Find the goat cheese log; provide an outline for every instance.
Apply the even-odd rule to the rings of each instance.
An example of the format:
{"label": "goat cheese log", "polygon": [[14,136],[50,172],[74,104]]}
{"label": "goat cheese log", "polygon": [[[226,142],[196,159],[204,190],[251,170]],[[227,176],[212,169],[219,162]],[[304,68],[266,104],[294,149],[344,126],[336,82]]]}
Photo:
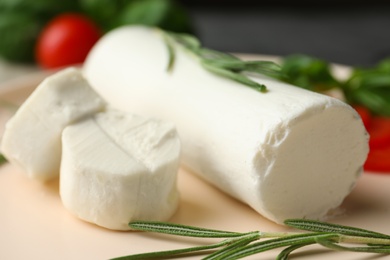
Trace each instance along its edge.
{"label": "goat cheese log", "polygon": [[248,204],[264,216],[278,223],[290,218],[325,219],[329,211],[339,206],[352,189],[360,174],[368,152],[368,136],[359,116],[350,106],[336,99],[308,91],[265,77],[251,78],[268,87],[268,93],[261,93],[234,81],[212,74],[201,67],[197,58],[178,45],[174,45],[176,56],[173,71],[166,72],[169,56],[163,34],[160,30],[141,26],[127,26],[115,30],[105,35],[95,46],[87,58],[84,68],[85,75],[93,87],[114,107],[139,114],[156,117],[175,123],[182,141],[182,159],[184,165],[230,195]]}
{"label": "goat cheese log", "polygon": [[82,75],[79,69],[73,68],[69,68],[56,73],[45,79],[20,107],[12,118],[7,122],[2,139],[1,150],[5,157],[11,162],[22,167],[30,178],[42,181],[46,181],[58,177],[59,173],[61,157],[61,135],[62,131],[67,125],[76,121],[84,117],[95,113],[104,109],[105,103],[100,97],[89,85]]}
{"label": "goat cheese log", "polygon": [[95,115],[65,128],[62,137],[63,148],[60,178],[60,193],[63,204],[73,214],[82,219],[110,229],[121,230],[129,230],[128,222],[135,220],[144,220],[165,221],[171,217],[177,208],[179,196],[176,185],[177,171],[179,167],[180,143],[176,130],[172,124],[144,118],[134,115],[113,110],[109,110]]}

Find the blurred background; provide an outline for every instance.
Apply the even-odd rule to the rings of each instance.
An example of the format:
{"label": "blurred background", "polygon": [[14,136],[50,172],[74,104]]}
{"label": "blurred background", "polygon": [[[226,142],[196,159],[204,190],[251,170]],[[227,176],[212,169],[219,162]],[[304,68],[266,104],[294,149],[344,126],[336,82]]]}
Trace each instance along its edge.
{"label": "blurred background", "polygon": [[[50,22],[61,14],[70,12],[82,14],[92,20],[105,33],[114,28],[126,24],[146,24],[174,31],[192,33],[199,37],[205,47],[227,52],[275,55],[285,56],[296,53],[309,55],[332,62],[355,66],[372,66],[382,59],[390,56],[390,5],[379,1],[345,1],[341,3],[330,1],[317,1],[308,4],[303,1],[293,1],[215,0],[71,0],[64,1],[43,0],[0,0],[0,57],[10,62],[37,63],[37,42]],[[44,64],[39,64],[43,67],[51,67]]]}
{"label": "blurred background", "polygon": [[303,4],[303,1],[277,1],[252,1],[248,0],[226,1],[221,0],[205,1],[198,1],[182,0],[190,15],[196,32],[207,47],[230,52],[257,53],[283,56],[297,53],[301,53],[310,55],[333,62],[356,66],[369,66],[375,64],[382,59],[390,56],[390,5],[385,3],[380,4],[376,1],[346,1],[338,2],[334,1],[316,1],[311,4]]}

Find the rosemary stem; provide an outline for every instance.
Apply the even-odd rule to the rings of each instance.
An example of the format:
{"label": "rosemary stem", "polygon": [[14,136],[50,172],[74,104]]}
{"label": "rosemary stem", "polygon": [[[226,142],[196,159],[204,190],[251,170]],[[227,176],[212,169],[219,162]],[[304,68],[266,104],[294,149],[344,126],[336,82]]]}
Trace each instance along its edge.
{"label": "rosemary stem", "polygon": [[[338,239],[337,237],[337,242],[341,243],[358,244],[367,244],[386,245],[390,245],[390,239],[365,237],[357,236],[340,235]],[[259,231],[261,239],[262,238],[279,238],[286,237],[294,235],[303,234],[299,232],[261,232]]]}

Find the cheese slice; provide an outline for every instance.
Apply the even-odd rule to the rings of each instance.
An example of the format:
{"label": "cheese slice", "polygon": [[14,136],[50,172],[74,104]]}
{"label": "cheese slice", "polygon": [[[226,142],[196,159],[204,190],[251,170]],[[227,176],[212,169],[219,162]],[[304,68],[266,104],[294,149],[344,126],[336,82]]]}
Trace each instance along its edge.
{"label": "cheese slice", "polygon": [[71,212],[79,218],[106,228],[118,230],[129,230],[128,223],[133,220],[146,220],[165,221],[171,217],[178,205],[178,192],[176,186],[176,178],[179,165],[180,149],[180,142],[176,130],[172,124],[144,118],[134,115],[113,110],[108,110],[65,128],[62,137],[63,147],[60,180],[60,193],[63,204]]}
{"label": "cheese slice", "polygon": [[368,151],[368,136],[359,116],[349,105],[330,97],[308,91],[265,77],[257,77],[252,79],[267,86],[269,92],[261,93],[231,80],[212,74],[201,67],[196,57],[190,54],[179,45],[175,44],[176,59],[171,73],[166,70],[169,58],[162,32],[156,29],[140,26],[126,26],[108,33],[97,43],[87,58],[84,68],[85,75],[93,87],[111,104],[117,108],[174,122],[182,139],[183,164],[225,192],[249,205],[264,216],[278,223],[290,218],[324,219],[329,211],[339,206],[352,189],[361,173]]}
{"label": "cheese slice", "polygon": [[79,69],[73,68],[68,68],[57,73],[45,79],[20,107],[12,118],[7,122],[1,144],[1,151],[8,160],[23,168],[29,177],[41,181],[47,181],[59,176],[59,172],[61,155],[61,135],[62,131],[67,125],[76,121],[86,116],[101,110],[105,107],[105,103],[93,89],[89,85],[83,77]]}

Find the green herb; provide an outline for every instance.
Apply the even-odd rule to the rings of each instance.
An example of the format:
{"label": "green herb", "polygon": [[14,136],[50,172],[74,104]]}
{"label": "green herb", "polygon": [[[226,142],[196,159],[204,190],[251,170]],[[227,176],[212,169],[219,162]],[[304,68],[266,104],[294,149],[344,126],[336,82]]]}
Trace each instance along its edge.
{"label": "green herb", "polygon": [[314,91],[325,91],[330,89],[339,87],[340,84],[333,76],[330,69],[330,64],[327,62],[310,56],[304,55],[297,55],[286,56],[283,60],[282,66],[281,70],[286,77],[281,79],[293,85],[297,86]]}
{"label": "green herb", "polygon": [[170,0],[68,0],[64,1],[42,0],[0,0],[0,56],[7,60],[15,62],[34,62],[34,49],[40,33],[50,20],[61,13],[72,12],[80,13],[90,17],[95,21],[104,32],[106,32],[122,25],[135,24],[142,24],[150,26],[155,26],[169,31],[191,33],[193,30],[187,11],[180,5],[178,1]]}
{"label": "green herb", "polygon": [[286,260],[293,251],[308,245],[317,244],[332,250],[386,254],[390,254],[390,236],[388,235],[363,229],[311,220],[297,219],[285,220],[285,224],[290,227],[309,232],[268,232],[256,231],[243,233],[208,229],[176,224],[161,222],[152,222],[138,221],[129,223],[129,226],[134,230],[167,234],[181,236],[209,238],[225,238],[224,240],[208,245],[172,250],[152,252],[113,258],[117,260],[146,259],[160,259],[180,255],[184,256],[195,253],[202,254],[213,252],[202,259],[238,259],[263,252],[278,248],[284,248],[278,255],[276,259],[281,260]]}
{"label": "green herb", "polygon": [[390,59],[385,59],[376,66],[368,69],[363,69],[355,68],[350,77],[343,85],[343,89],[348,102],[360,104],[368,108],[374,113],[386,116],[390,116]]}
{"label": "green herb", "polygon": [[176,32],[192,32],[193,30],[187,11],[180,5],[178,1],[170,0],[88,0],[80,0],[80,4],[83,11],[98,23],[103,30],[107,31],[123,25],[136,24],[140,24],[157,27]]}
{"label": "green herb", "polygon": [[168,32],[164,32],[164,38],[167,46],[169,57],[167,69],[170,73],[174,69],[175,57],[175,52],[174,43],[179,44],[196,57],[199,61],[202,67],[212,73],[220,76],[240,83],[261,92],[266,92],[266,86],[255,81],[249,78],[247,74],[259,74],[277,78],[283,78],[279,65],[270,61],[244,61],[235,56],[202,47],[198,39],[191,35]]}
{"label": "green herb", "polygon": [[354,68],[351,75],[345,80],[337,80],[332,73],[330,64],[328,62],[305,55],[291,55],[284,59],[282,65],[282,73],[287,76],[280,79],[297,86],[314,91],[321,92],[333,89],[338,89],[343,93],[348,103],[363,105],[369,109],[374,113],[379,115],[390,116],[390,59],[386,59],[381,62],[375,67],[366,69],[358,68]]}
{"label": "green herb", "polygon": [[7,60],[17,62],[34,62],[34,51],[35,43],[41,30],[51,18],[62,12],[78,11],[78,0],[57,1],[47,0],[38,0],[34,1],[26,0],[0,0],[0,33],[1,37],[0,44],[0,56]]}
{"label": "green herb", "polygon": [[7,161],[7,160],[4,156],[4,155],[0,153],[0,165],[2,165],[6,163]]}

